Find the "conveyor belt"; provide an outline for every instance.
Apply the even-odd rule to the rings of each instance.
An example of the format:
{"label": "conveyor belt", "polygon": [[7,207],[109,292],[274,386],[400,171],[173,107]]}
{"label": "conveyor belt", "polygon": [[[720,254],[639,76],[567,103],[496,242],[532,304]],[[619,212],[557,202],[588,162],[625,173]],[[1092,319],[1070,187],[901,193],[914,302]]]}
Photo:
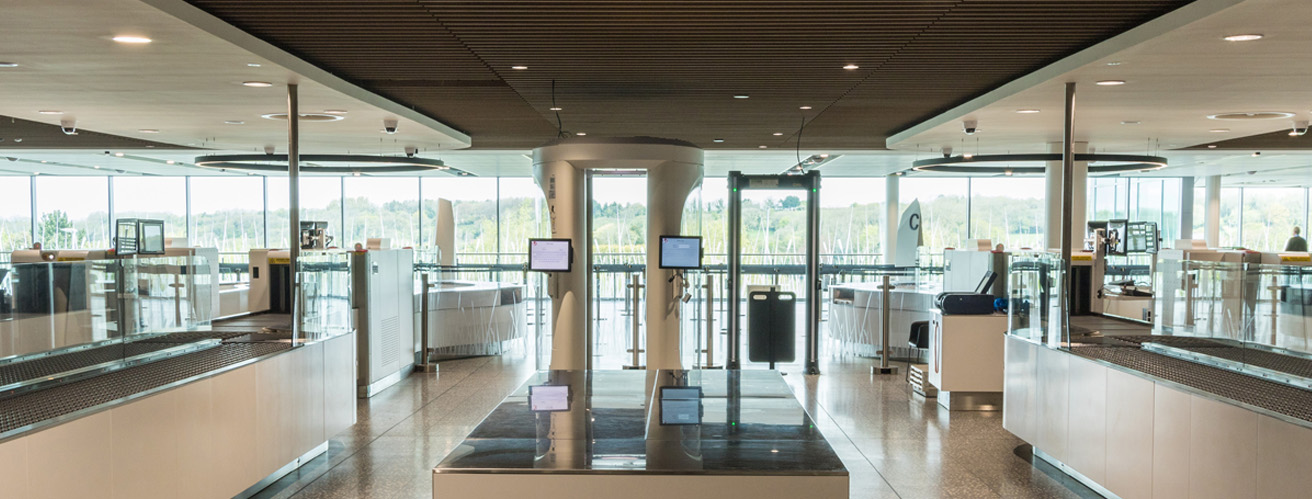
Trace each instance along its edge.
{"label": "conveyor belt", "polygon": [[224,343],[215,348],[171,358],[102,375],[92,378],[0,400],[0,438],[9,432],[137,394],[146,391],[224,368],[245,361],[291,348],[291,344],[284,342],[267,342],[263,343]]}
{"label": "conveyor belt", "polygon": [[1150,336],[1129,338],[1117,338],[1136,343],[1157,343],[1175,348],[1254,366],[1305,378],[1312,378],[1312,359],[1293,356],[1256,348],[1248,348],[1234,344],[1225,343],[1202,338]]}
{"label": "conveyor belt", "polygon": [[1116,364],[1159,378],[1203,391],[1214,395],[1312,423],[1312,391],[1305,390],[1256,378],[1248,375],[1173,358],[1141,350],[1127,343],[1125,346],[1086,345],[1074,344],[1070,350],[1075,354]]}

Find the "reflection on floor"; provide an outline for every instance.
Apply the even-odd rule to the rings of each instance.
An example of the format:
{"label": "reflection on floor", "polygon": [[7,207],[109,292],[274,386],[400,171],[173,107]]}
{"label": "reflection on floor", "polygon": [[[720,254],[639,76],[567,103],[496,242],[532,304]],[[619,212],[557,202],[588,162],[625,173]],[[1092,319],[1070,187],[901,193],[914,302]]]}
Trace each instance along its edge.
{"label": "reflection on floor", "polygon": [[[851,473],[851,498],[980,497],[1098,497],[1049,468],[1037,468],[1015,452],[1024,443],[1001,428],[1001,413],[951,412],[911,393],[903,376],[870,376],[871,359],[847,357],[824,363],[822,376],[803,376],[793,367],[785,378]],[[446,361],[437,375],[415,375],[368,400],[360,401],[357,426],[333,439],[328,452],[256,496],[266,498],[432,498],[431,469],[472,430],[480,420],[533,372],[531,357],[520,355]]]}

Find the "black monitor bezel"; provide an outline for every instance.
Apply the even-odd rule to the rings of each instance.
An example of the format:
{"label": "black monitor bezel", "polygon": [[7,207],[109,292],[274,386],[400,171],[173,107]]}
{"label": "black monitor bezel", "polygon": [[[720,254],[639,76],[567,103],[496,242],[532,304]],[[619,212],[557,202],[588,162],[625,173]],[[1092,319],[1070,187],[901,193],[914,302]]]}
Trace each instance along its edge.
{"label": "black monitor bezel", "polygon": [[[530,238],[528,249],[528,267],[529,271],[552,273],[562,272],[567,273],[572,272],[575,255],[575,249],[572,243],[572,239],[564,238]],[[533,266],[533,242],[563,242],[568,244],[569,250],[568,264],[566,270],[552,269],[540,269]]]}
{"label": "black monitor bezel", "polygon": [[[702,236],[664,235],[658,237],[658,244],[657,248],[658,252],[658,268],[662,269],[679,270],[694,270],[704,268],[704,258],[705,250]],[[697,240],[698,250],[698,265],[694,267],[678,266],[666,266],[663,260],[663,240],[666,238],[691,239]]]}
{"label": "black monitor bezel", "polygon": [[[690,426],[702,424],[704,417],[704,406],[702,402],[704,398],[704,391],[701,386],[660,386],[658,402],[660,409],[658,424],[665,426]],[[696,400],[698,401],[698,420],[695,422],[684,423],[666,422],[665,415],[665,408],[664,403],[667,399],[665,396],[666,389],[689,390],[696,390],[697,394]],[[691,399],[669,399],[672,400],[693,400]]]}

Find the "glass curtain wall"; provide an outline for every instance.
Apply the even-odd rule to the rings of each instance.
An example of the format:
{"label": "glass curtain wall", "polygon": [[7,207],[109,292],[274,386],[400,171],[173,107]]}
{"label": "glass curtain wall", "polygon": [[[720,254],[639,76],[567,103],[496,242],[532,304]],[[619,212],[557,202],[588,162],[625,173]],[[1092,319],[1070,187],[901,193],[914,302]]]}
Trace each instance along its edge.
{"label": "glass curtain wall", "polygon": [[1300,188],[1245,188],[1242,192],[1242,232],[1240,236],[1241,245],[1246,248],[1259,251],[1282,251],[1295,226],[1303,228],[1305,234],[1307,223],[1307,190]]}
{"label": "glass curtain wall", "polygon": [[163,220],[165,225],[165,236],[182,238],[187,236],[187,183],[185,177],[131,177],[123,176],[114,178],[112,182],[114,204],[112,216],[114,220],[126,218],[139,218]]}
{"label": "glass curtain wall", "polygon": [[498,179],[473,177],[457,178],[425,177],[421,181],[423,199],[421,229],[424,241],[418,241],[421,247],[435,246],[436,231],[440,199],[451,202],[455,226],[456,264],[482,263],[495,263],[498,250]]}
{"label": "glass curtain wall", "polygon": [[532,178],[499,178],[500,199],[498,216],[499,224],[499,263],[526,263],[527,239],[547,237],[550,233],[550,222],[547,212],[545,197],[541,189]]}
{"label": "glass curtain wall", "polygon": [[36,207],[36,240],[48,249],[102,249],[111,247],[109,212],[109,177],[38,176],[33,178],[37,200]]}
{"label": "glass curtain wall", "polygon": [[340,247],[351,248],[356,243],[365,244],[369,238],[389,238],[392,248],[415,247],[420,243],[419,209],[419,183],[415,177],[343,177],[343,212],[346,230],[342,232],[344,239],[337,242]]}
{"label": "glass curtain wall", "polygon": [[[32,242],[32,221],[31,188],[32,177],[22,176],[2,176],[0,180],[3,186],[0,190],[0,250],[9,250],[30,247]],[[0,261],[7,261],[6,254]]]}
{"label": "glass curtain wall", "polygon": [[190,234],[190,244],[197,247],[217,247],[221,253],[243,253],[251,249],[265,246],[265,235],[264,218],[265,212],[264,177],[191,177],[191,214],[192,230]]}
{"label": "glass curtain wall", "polygon": [[[323,221],[328,223],[328,234],[338,238],[342,237],[343,212],[342,207],[342,177],[300,177],[300,221]],[[268,208],[266,232],[268,246],[276,248],[285,248],[290,242],[288,182],[287,177],[267,177]],[[346,242],[338,239],[333,242],[334,246],[345,247]]]}
{"label": "glass curtain wall", "polygon": [[970,208],[970,228],[973,239],[990,239],[995,245],[1001,243],[1009,250],[1043,248],[1045,244],[1046,206],[1046,180],[1042,177],[1000,177],[996,178],[973,178],[970,182],[971,203]]}
{"label": "glass curtain wall", "polygon": [[885,202],[885,180],[881,178],[822,178],[820,196],[820,251],[824,256],[823,263],[863,264],[877,264],[882,260],[879,256],[882,250],[882,231]]}
{"label": "glass curtain wall", "polygon": [[961,248],[970,237],[969,223],[970,187],[969,178],[946,178],[914,177],[901,179],[899,185],[900,210],[905,210],[913,200],[919,199],[922,211],[924,246],[933,253],[939,253],[945,248]]}

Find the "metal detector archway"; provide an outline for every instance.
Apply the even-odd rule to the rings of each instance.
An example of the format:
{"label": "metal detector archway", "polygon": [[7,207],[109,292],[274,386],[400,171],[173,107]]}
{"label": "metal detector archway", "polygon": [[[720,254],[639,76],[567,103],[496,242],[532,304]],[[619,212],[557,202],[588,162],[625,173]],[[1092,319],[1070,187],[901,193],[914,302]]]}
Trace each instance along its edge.
{"label": "metal detector archway", "polygon": [[807,202],[806,274],[804,284],[807,294],[804,362],[806,374],[819,374],[818,363],[818,343],[821,303],[819,273],[819,196],[820,178],[819,171],[813,170],[801,175],[745,175],[737,171],[729,172],[728,179],[728,298],[729,303],[728,318],[729,341],[726,364],[728,369],[741,369],[741,322],[740,314],[742,294],[741,283],[741,194],[743,190],[805,190]]}

